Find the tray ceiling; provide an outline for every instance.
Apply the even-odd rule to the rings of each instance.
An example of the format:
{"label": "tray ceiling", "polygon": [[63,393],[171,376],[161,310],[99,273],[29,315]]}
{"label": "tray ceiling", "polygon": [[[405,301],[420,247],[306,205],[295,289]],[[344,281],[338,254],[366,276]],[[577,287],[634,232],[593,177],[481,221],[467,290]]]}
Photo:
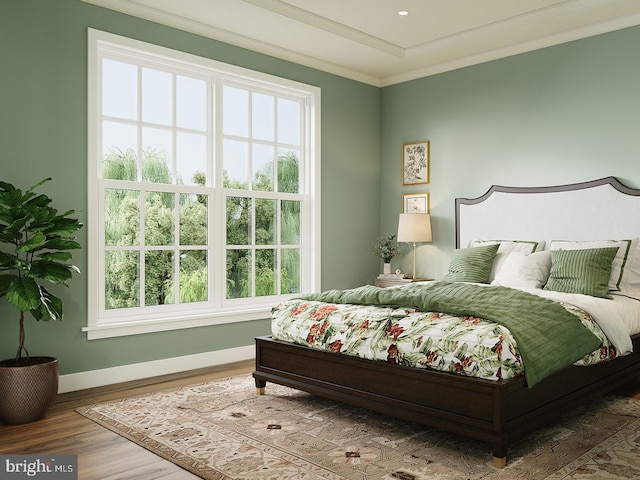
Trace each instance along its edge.
{"label": "tray ceiling", "polygon": [[[90,3],[225,42],[373,85],[384,86],[492,60],[640,24],[640,0],[328,0],[83,0]],[[400,9],[410,13],[405,16],[398,15]]]}

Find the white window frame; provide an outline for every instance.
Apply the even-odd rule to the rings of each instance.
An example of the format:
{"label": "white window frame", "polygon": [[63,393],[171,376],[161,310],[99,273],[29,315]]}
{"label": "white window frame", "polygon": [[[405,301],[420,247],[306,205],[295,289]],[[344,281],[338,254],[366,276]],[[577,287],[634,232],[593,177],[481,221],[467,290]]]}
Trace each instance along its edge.
{"label": "white window frame", "polygon": [[[101,58],[106,54],[147,61],[165,63],[171,70],[178,68],[210,77],[211,99],[221,98],[222,84],[235,83],[247,88],[276,92],[277,96],[289,96],[304,102],[303,148],[300,160],[300,194],[296,198],[301,199],[301,293],[316,291],[320,288],[320,171],[320,88],[250,70],[97,30],[88,29],[88,178],[87,182],[88,288],[88,313],[87,326],[83,328],[89,340],[269,318],[271,307],[278,302],[301,294],[231,299],[225,299],[225,279],[213,274],[221,268],[226,259],[224,222],[215,223],[214,219],[226,218],[225,195],[230,190],[222,188],[222,161],[209,160],[207,186],[203,192],[209,195],[208,213],[209,237],[209,291],[219,292],[210,296],[207,302],[143,307],[107,313],[104,307],[104,219],[102,202],[105,186],[113,186],[110,181],[100,179],[102,155],[100,98]],[[219,159],[222,153],[221,129],[211,128],[212,135],[208,139],[208,158]],[[255,198],[273,198],[273,193],[248,190],[234,191]],[[213,125],[221,125],[221,108],[214,105],[209,123]],[[153,189],[181,192],[181,185],[154,185]]]}

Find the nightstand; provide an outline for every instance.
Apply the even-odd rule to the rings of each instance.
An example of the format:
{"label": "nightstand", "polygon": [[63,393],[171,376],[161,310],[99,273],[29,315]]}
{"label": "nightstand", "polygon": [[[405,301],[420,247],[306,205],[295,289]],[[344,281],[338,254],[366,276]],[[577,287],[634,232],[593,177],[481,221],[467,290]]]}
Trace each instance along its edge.
{"label": "nightstand", "polygon": [[384,277],[378,276],[375,281],[375,286],[379,287],[384,288],[395,286],[400,286],[419,281],[428,281],[432,279],[416,278],[418,279],[408,278],[400,278],[392,276]]}

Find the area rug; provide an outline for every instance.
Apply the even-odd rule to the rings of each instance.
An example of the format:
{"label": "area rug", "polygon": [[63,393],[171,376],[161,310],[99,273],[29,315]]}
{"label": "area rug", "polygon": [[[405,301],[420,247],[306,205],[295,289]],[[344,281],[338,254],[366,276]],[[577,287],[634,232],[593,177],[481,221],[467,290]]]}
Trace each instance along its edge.
{"label": "area rug", "polygon": [[501,470],[494,468],[490,448],[484,443],[346,405],[273,384],[267,384],[266,395],[257,396],[251,376],[242,376],[77,408],[77,412],[204,479],[350,479],[358,480],[541,479],[640,479],[640,401],[612,396],[586,406],[578,407],[547,428],[540,429],[510,446],[507,467]]}

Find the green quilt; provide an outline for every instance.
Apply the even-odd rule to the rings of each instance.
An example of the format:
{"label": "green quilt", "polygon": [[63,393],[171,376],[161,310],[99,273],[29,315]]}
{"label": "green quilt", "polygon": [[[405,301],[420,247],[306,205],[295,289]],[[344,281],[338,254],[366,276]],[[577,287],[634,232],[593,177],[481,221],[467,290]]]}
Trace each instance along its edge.
{"label": "green quilt", "polygon": [[468,315],[486,319],[504,326],[511,332],[516,341],[524,364],[527,383],[530,388],[548,376],[567,367],[599,347],[602,342],[582,324],[579,318],[558,303],[523,291],[497,286],[486,287],[471,284],[440,281],[423,284],[410,284],[401,288],[382,288],[366,286],[348,290],[333,290],[304,296],[303,299],[330,303],[408,307],[414,307],[426,312],[440,312],[461,315]]}

